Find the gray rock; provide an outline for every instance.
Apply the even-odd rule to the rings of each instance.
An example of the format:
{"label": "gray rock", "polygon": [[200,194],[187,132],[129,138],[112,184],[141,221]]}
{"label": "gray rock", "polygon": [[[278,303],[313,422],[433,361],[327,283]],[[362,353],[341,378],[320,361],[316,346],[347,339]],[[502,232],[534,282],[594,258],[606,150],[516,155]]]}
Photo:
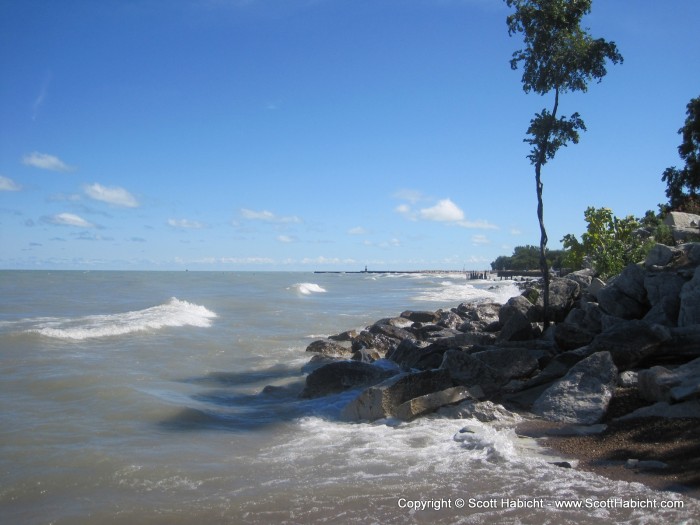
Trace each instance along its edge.
{"label": "gray rock", "polygon": [[668,468],[668,464],[660,461],[654,460],[648,460],[628,459],[625,464],[625,468],[630,469],[653,470],[664,469]]}
{"label": "gray rock", "polygon": [[441,416],[457,419],[474,419],[486,423],[497,423],[503,425],[510,425],[518,423],[522,421],[522,417],[515,413],[508,410],[501,405],[488,401],[482,401],[468,400],[453,406],[442,408],[438,411]]}
{"label": "gray rock", "polygon": [[535,310],[534,305],[521,295],[510,298],[504,306],[499,310],[499,321],[502,326],[498,339],[502,341],[519,341],[532,339],[534,335],[531,323],[535,316],[533,313]]}
{"label": "gray rock", "polygon": [[638,419],[652,417],[660,417],[674,419],[700,419],[700,400],[692,400],[674,404],[670,404],[666,402],[659,402],[649,406],[640,408],[617,419],[620,420]]}
{"label": "gray rock", "polygon": [[393,412],[394,417],[406,421],[412,420],[416,417],[430,413],[435,411],[442,407],[460,402],[466,399],[473,399],[473,398],[468,388],[460,386],[455,387],[451,387],[441,391],[427,394],[409,400],[398,406]]}
{"label": "gray rock", "polygon": [[477,304],[469,303],[462,303],[457,308],[457,312],[465,321],[457,328],[463,332],[476,331],[480,332],[487,331],[492,331],[490,327],[497,326],[500,328],[499,313],[501,305],[496,303],[481,303]]}
{"label": "gray rock", "polygon": [[351,348],[329,340],[317,340],[309,344],[306,349],[306,352],[312,352],[330,356],[349,356],[353,352]]}
{"label": "gray rock", "polygon": [[645,359],[659,350],[664,342],[672,339],[669,330],[659,325],[651,325],[639,320],[631,320],[622,322],[595,337],[589,345],[593,352],[606,351],[610,353],[617,367],[624,371],[634,367]]}
{"label": "gray rock", "polygon": [[301,394],[301,398],[313,398],[344,391],[350,389],[378,383],[391,376],[394,372],[362,362],[354,361],[340,361],[324,365],[311,372],[306,379],[306,385]]}
{"label": "gray rock", "polygon": [[587,289],[590,285],[594,276],[593,270],[589,269],[584,269],[577,271],[568,274],[563,278],[571,280],[577,283],[581,289]]}
{"label": "gray rock", "polygon": [[407,369],[415,368],[420,359],[427,353],[426,348],[430,344],[426,342],[421,342],[409,339],[405,339],[394,349],[386,355],[386,358],[394,362],[403,368]]}
{"label": "gray rock", "polygon": [[669,212],[664,219],[664,223],[671,227],[673,237],[676,242],[683,241],[690,237],[700,235],[700,230],[698,226],[700,223],[700,216],[682,212],[677,212]]}
{"label": "gray rock", "polygon": [[[550,283],[549,296],[549,312],[550,320],[554,322],[562,322],[573,307],[581,292],[580,284],[573,280],[565,278],[553,278]],[[543,308],[543,296],[538,297],[537,306]],[[544,320],[543,315],[537,320]]]}
{"label": "gray rock", "polygon": [[417,397],[447,389],[453,386],[449,373],[445,370],[430,370],[421,372],[400,374],[366,389],[343,409],[342,416],[345,420],[356,421],[367,420],[372,421],[383,418],[393,416],[396,409],[402,404]]}
{"label": "gray rock", "polygon": [[640,396],[649,401],[662,401],[677,402],[700,397],[700,357],[686,364],[671,370],[660,366],[656,366],[649,369],[640,371],[638,377],[638,387]]}
{"label": "gray rock", "polygon": [[599,422],[605,413],[616,386],[618,373],[609,352],[597,352],[576,364],[563,378],[552,385],[536,400],[532,408],[533,413],[554,421],[560,421],[581,424],[594,424]]}
{"label": "gray rock", "polygon": [[504,384],[511,379],[528,378],[539,368],[539,363],[538,358],[542,355],[542,351],[536,350],[513,348],[489,348],[483,351],[470,354],[490,367],[498,371],[499,375],[499,384]]}
{"label": "gray rock", "polygon": [[682,327],[700,324],[700,265],[695,270],[692,280],[685,284],[682,288],[680,295],[680,307],[678,319],[678,326]]}
{"label": "gray rock", "polygon": [[625,388],[638,387],[638,372],[629,370],[620,373],[618,377],[618,386]]}
{"label": "gray rock", "polygon": [[587,345],[593,340],[596,335],[595,333],[578,324],[566,322],[555,325],[554,330],[554,338],[559,348],[565,351],[572,350]]}
{"label": "gray rock", "polygon": [[328,339],[339,342],[347,342],[352,341],[353,338],[357,337],[358,333],[356,330],[349,330],[335,335],[329,336]]}
{"label": "gray rock", "polygon": [[640,266],[632,264],[624,268],[618,276],[610,280],[606,286],[598,292],[597,296],[600,306],[611,315],[625,319],[638,319],[644,316],[649,308],[646,291],[644,284],[644,269]]}
{"label": "gray rock", "polygon": [[458,350],[447,350],[444,355],[440,368],[449,374],[453,382],[457,385],[470,387],[479,385],[487,394],[493,393],[502,382],[502,376],[500,370],[490,366],[481,360],[465,352]]}
{"label": "gray rock", "polygon": [[674,260],[680,253],[680,251],[674,248],[661,244],[656,244],[649,252],[645,261],[645,267],[650,268],[666,266]]}
{"label": "gray rock", "polygon": [[409,310],[402,312],[400,316],[409,320],[412,322],[429,323],[435,323],[439,319],[439,315],[435,312],[425,311],[412,311]]}
{"label": "gray rock", "polygon": [[587,292],[593,296],[597,298],[599,293],[605,286],[605,282],[600,279],[596,277],[592,279],[591,283],[588,288]]}
{"label": "gray rock", "polygon": [[[352,351],[353,353],[363,348],[372,348],[378,351],[381,355],[385,355],[398,346],[399,340],[393,337],[388,336],[383,333],[377,333],[366,330],[363,330],[352,342]],[[392,327],[386,325],[390,331]]]}
{"label": "gray rock", "polygon": [[546,431],[546,434],[552,436],[583,436],[599,434],[605,431],[607,428],[607,424],[595,424],[591,425],[567,425],[562,427],[550,429]]}

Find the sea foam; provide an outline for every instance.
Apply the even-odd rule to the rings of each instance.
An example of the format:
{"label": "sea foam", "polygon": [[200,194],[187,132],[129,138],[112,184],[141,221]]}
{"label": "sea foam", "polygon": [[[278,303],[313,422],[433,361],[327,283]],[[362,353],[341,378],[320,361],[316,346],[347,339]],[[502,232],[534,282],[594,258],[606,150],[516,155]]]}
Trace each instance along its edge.
{"label": "sea foam", "polygon": [[75,318],[47,318],[35,319],[32,327],[25,331],[35,333],[48,337],[70,340],[80,340],[123,335],[148,330],[155,330],[167,327],[191,326],[198,327],[209,327],[217,314],[203,306],[184,301],[174,297],[163,304],[137,311],[102,315],[93,315]]}
{"label": "sea foam", "polygon": [[323,293],[328,291],[317,284],[313,283],[297,283],[288,289],[294,290],[299,293],[303,295],[310,295],[314,293]]}

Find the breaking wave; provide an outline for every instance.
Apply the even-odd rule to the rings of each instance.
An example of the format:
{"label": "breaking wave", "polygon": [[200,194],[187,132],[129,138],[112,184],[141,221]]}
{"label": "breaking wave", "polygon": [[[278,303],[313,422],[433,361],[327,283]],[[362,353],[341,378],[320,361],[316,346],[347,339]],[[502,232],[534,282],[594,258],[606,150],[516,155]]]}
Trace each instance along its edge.
{"label": "breaking wave", "polygon": [[99,315],[93,315],[75,318],[42,318],[29,321],[33,326],[25,331],[47,337],[70,340],[81,340],[122,335],[149,330],[155,330],[167,327],[191,326],[200,327],[209,327],[217,314],[200,305],[181,300],[174,297],[163,304],[141,310],[122,313]]}
{"label": "breaking wave", "polygon": [[295,283],[292,287],[288,288],[294,290],[298,293],[305,295],[310,295],[314,293],[324,293],[328,291],[317,284],[313,283]]}

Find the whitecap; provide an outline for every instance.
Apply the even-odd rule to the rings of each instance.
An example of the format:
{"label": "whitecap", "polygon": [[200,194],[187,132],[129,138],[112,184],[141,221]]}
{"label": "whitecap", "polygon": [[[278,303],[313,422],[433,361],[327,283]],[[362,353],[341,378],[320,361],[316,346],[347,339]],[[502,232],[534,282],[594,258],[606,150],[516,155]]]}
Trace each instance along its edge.
{"label": "whitecap", "polygon": [[43,318],[30,321],[31,327],[25,332],[36,333],[46,337],[70,340],[80,340],[123,335],[148,330],[156,330],[168,327],[192,326],[197,327],[209,327],[217,314],[203,306],[184,301],[174,297],[163,304],[137,311],[100,315],[93,315],[75,318]]}
{"label": "whitecap", "polygon": [[324,293],[328,291],[317,284],[313,283],[297,283],[288,289],[294,290],[298,293],[304,295],[310,295],[314,293]]}

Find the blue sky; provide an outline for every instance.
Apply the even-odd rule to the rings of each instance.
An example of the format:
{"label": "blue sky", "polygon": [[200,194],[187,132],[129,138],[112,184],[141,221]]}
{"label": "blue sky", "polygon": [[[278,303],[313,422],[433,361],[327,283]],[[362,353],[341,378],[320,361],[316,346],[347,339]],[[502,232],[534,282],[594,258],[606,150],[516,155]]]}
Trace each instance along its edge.
{"label": "blue sky", "polygon": [[[0,0],[0,268],[261,270],[456,269],[482,269],[517,245],[539,243],[533,170],[522,139],[534,113],[552,105],[552,98],[522,92],[520,72],[509,69],[510,54],[523,45],[520,36],[508,37],[505,19],[510,10],[499,0],[163,0]],[[588,127],[579,144],[563,149],[543,170],[546,223],[552,249],[566,233],[583,233],[586,206],[610,207],[617,216],[640,215],[666,201],[661,175],[665,167],[682,165],[677,152],[687,102],[700,94],[700,1],[596,0],[585,24],[594,36],[615,41],[625,60],[585,94],[564,94],[559,104],[562,114],[580,113]]]}

